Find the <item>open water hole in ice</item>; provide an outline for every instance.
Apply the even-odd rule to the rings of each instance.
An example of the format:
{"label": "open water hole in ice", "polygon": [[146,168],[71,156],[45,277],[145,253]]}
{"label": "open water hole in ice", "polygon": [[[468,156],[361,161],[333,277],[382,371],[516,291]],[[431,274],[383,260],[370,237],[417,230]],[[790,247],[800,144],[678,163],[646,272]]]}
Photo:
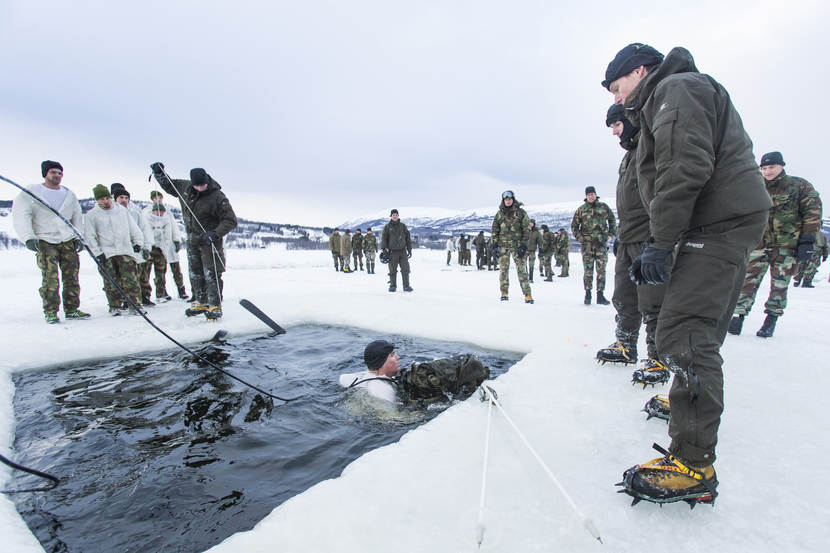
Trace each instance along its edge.
{"label": "open water hole in ice", "polygon": [[[234,533],[251,528],[278,505],[322,480],[338,476],[346,465],[368,451],[398,440],[405,432],[433,418],[452,403],[447,402],[420,409],[392,409],[359,390],[346,391],[337,384],[338,374],[365,370],[362,355],[364,344],[378,337],[376,333],[350,328],[303,324],[280,336],[247,337],[200,346],[200,353],[240,377],[283,397],[303,396],[287,404],[275,400],[270,406],[261,395],[177,350],[26,371],[15,376],[16,461],[61,477],[61,485],[48,492],[13,494],[18,509],[47,552],[178,551],[199,553]],[[383,336],[396,344],[402,367],[460,353],[475,353],[496,377],[520,359],[521,354],[490,351],[465,344],[392,336]],[[13,485],[22,488],[40,485],[42,481],[15,471]]]}

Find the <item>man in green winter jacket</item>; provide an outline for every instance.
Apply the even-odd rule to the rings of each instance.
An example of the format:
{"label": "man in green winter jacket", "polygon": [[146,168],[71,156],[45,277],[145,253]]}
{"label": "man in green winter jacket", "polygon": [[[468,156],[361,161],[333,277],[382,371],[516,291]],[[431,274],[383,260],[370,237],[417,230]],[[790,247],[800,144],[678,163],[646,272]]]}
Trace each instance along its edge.
{"label": "man in green winter jacket", "polygon": [[529,282],[533,284],[533,276],[535,264],[536,253],[540,243],[540,233],[535,223],[535,219],[530,219],[530,228],[527,249],[529,253],[527,259],[527,263]]}
{"label": "man in green winter jacket", "polygon": [[390,213],[390,220],[384,227],[381,238],[381,248],[383,252],[381,259],[388,258],[390,282],[389,292],[396,292],[397,274],[399,264],[405,293],[413,291],[409,280],[410,270],[409,259],[412,254],[412,245],[410,233],[406,225],[399,220],[399,214],[397,209],[392,209]]}
{"label": "man in green winter jacket", "polygon": [[573,217],[571,226],[574,236],[581,245],[581,249],[584,269],[583,283],[585,291],[584,303],[588,306],[591,302],[591,291],[595,266],[596,270],[597,303],[604,305],[610,304],[604,296],[604,291],[606,276],[607,252],[607,245],[609,238],[616,235],[616,221],[613,213],[607,204],[600,202],[594,186],[587,186],[585,192],[586,196],[584,202],[576,211]]}
{"label": "man in green winter jacket", "polygon": [[740,334],[744,318],[751,310],[760,284],[768,269],[771,277],[769,298],[765,304],[766,319],[756,335],[765,338],[772,338],[778,317],[782,316],[787,304],[787,294],[791,278],[796,272],[798,263],[809,261],[813,254],[816,237],[821,227],[822,204],[818,193],[809,182],[804,179],[786,174],[782,153],[775,151],[763,155],[760,164],[767,192],[773,204],[763,239],[750,254],[742,288],[728,332],[734,335]]}
{"label": "man in green winter jacket", "polygon": [[752,144],[726,90],[712,78],[698,72],[690,53],[683,48],[674,48],[665,58],[651,46],[635,43],[624,47],[608,65],[603,84],[626,109],[627,118],[640,129],[636,158],[638,185],[644,204],[648,206],[650,238],[642,254],[633,261],[629,272],[636,284],[667,284],[656,330],[656,346],[662,362],[675,373],[670,392],[671,417],[669,423],[670,447],[663,457],[624,471],[623,483],[625,491],[636,498],[660,503],[677,501],[714,502],[717,483],[714,467],[717,433],[723,408],[723,378],[720,351],[744,276],[748,254],[761,239],[771,202],[763,187],[752,152]]}
{"label": "man in green winter jacket", "polygon": [[499,259],[501,301],[508,301],[509,277],[509,264],[512,257],[516,265],[519,281],[526,303],[534,303],[531,293],[526,267],[527,244],[530,230],[530,220],[521,203],[515,200],[514,193],[508,190],[503,193],[499,208],[494,218],[491,231],[492,237]]}

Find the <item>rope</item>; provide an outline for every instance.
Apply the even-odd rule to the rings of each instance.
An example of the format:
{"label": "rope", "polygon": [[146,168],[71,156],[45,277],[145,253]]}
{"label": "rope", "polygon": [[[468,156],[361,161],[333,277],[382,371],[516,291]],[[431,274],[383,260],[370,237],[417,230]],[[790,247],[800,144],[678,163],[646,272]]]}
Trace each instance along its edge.
{"label": "rope", "polygon": [[485,504],[487,472],[489,461],[489,446],[490,436],[491,418],[493,402],[488,400],[487,421],[485,434],[484,457],[482,469],[482,478],[478,517],[476,527],[476,540],[479,548],[483,541],[485,531],[485,527],[483,523]]}
{"label": "rope", "polygon": [[174,344],[210,367],[243,384],[271,398],[286,402],[292,401],[302,396],[291,398],[284,398],[266,391],[232,374],[179,342],[155,324],[147,315],[119,285],[92,251],[77,228],[68,220],[56,210],[30,191],[0,174],[0,179],[14,186],[33,198],[56,215],[73,230],[77,238],[99,268],[102,274],[116,289],[133,309],[137,313],[154,329]]}
{"label": "rope", "polygon": [[482,384],[482,388],[489,399],[499,410],[527,448],[556,486],[578,516],[586,530],[597,540],[602,543],[601,537],[592,520],[587,518],[575,503],[556,477],[541,457],[532,446],[506,412],[503,407],[498,401],[490,388]]}
{"label": "rope", "polygon": [[1,454],[0,455],[0,461],[14,469],[20,470],[51,481],[51,483],[41,487],[23,489],[21,490],[0,490],[0,493],[11,494],[40,491],[47,491],[52,489],[57,486],[60,482],[58,478],[50,474],[18,464],[10,460]]}

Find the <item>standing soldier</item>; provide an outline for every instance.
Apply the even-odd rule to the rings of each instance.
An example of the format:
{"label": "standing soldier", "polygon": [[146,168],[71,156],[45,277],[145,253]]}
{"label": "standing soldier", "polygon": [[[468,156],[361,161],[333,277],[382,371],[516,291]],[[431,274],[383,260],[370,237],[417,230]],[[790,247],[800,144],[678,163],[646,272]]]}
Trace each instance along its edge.
{"label": "standing soldier", "polygon": [[330,251],[331,251],[334,263],[335,271],[341,271],[343,267],[343,262],[342,257],[340,253],[340,248],[341,236],[339,232],[339,228],[335,228],[329,240]]}
{"label": "standing soldier", "polygon": [[585,191],[586,197],[582,206],[578,208],[574,215],[571,228],[576,239],[580,242],[584,269],[583,281],[585,292],[584,304],[591,305],[591,291],[595,266],[596,270],[597,304],[607,305],[610,303],[603,295],[605,285],[607,256],[607,244],[610,237],[616,235],[616,225],[613,213],[608,205],[599,201],[594,186],[588,186]]}
{"label": "standing soldier", "polygon": [[350,229],[346,229],[344,234],[341,238],[340,247],[340,252],[344,263],[343,268],[343,273],[350,273],[354,271],[350,267],[351,256],[352,252],[352,237],[350,233]]}
{"label": "standing soldier", "polygon": [[363,249],[366,259],[366,268],[368,274],[375,274],[375,258],[378,247],[376,236],[373,233],[371,228],[367,228],[367,233],[363,239]]}
{"label": "standing soldier", "polygon": [[364,270],[363,263],[363,236],[360,228],[358,228],[352,238],[352,246],[355,269]]}
{"label": "standing soldier", "polygon": [[[179,298],[187,300],[188,296],[184,284],[178,252],[182,249],[182,239],[178,224],[171,212],[167,210],[163,204],[163,194],[157,190],[152,190],[150,194],[151,204],[145,210],[154,232],[154,246],[164,253],[164,258],[169,265],[176,285]],[[156,211],[160,211],[162,217],[168,222],[163,225],[171,228],[171,237],[174,249],[171,256],[166,245],[162,246],[158,243],[158,234],[156,229],[153,225],[153,219],[149,216]],[[160,298],[158,289],[159,279],[158,275],[160,258],[155,255],[155,248],[152,253],[155,266],[155,281],[157,288],[156,297]],[[160,281],[165,283],[162,287],[167,300],[171,299],[166,294],[166,285],[165,278]],[[166,264],[162,269],[163,277],[166,275]],[[164,209],[156,210],[155,205],[161,205]]]}
{"label": "standing soldier", "polygon": [[813,254],[816,234],[820,232],[822,207],[818,193],[809,182],[804,179],[786,174],[784,167],[785,163],[781,152],[773,151],[762,156],[760,165],[766,188],[773,205],[769,213],[768,223],[761,243],[750,253],[744,281],[728,331],[734,335],[740,334],[744,318],[751,310],[761,281],[769,269],[771,277],[770,293],[765,305],[766,318],[760,330],[755,334],[759,337],[768,338],[773,336],[777,320],[783,313],[787,303],[787,294],[790,281],[797,268],[797,263],[809,261]]}
{"label": "standing soldier", "polygon": [[649,210],[650,238],[647,246],[631,265],[630,276],[638,283],[667,284],[656,331],[657,352],[675,375],[670,392],[669,450],[662,457],[626,470],[623,477],[624,490],[635,498],[660,503],[679,501],[714,502],[717,480],[713,464],[723,401],[723,375],[720,351],[745,271],[747,255],[761,238],[770,203],[753,158],[752,145],[726,90],[710,76],[699,73],[688,50],[675,47],[665,58],[652,47],[637,43],[624,47],[608,65],[603,84],[626,109],[626,115],[640,130],[636,158],[636,170],[641,197]]}
{"label": "standing soldier", "polygon": [[[39,290],[46,323],[54,324],[59,322],[57,312],[63,298],[65,319],[88,319],[90,315],[80,310],[79,263],[78,253],[84,245],[76,238],[73,230],[54,213],[22,191],[14,200],[12,210],[13,225],[20,241],[30,250],[36,253],[36,263],[42,274],[42,284]],[[29,186],[28,191],[38,197],[68,220],[81,232],[83,224],[82,211],[76,196],[72,191],[62,185],[63,169],[60,163],[46,159],[41,164],[43,183]]]}
{"label": "standing soldier", "polygon": [[623,105],[615,104],[608,109],[606,123],[625,151],[618,173],[618,181],[616,191],[616,203],[619,217],[618,236],[613,243],[613,252],[615,256],[614,288],[612,303],[616,311],[615,343],[598,351],[596,357],[599,362],[633,364],[637,362],[637,346],[641,324],[645,322],[647,358],[640,369],[634,372],[634,381],[645,384],[654,384],[668,381],[671,373],[658,359],[655,338],[657,321],[666,285],[637,285],[630,279],[628,270],[634,259],[641,254],[649,235],[649,217],[638,188],[635,161],[639,130],[625,116]]}
{"label": "standing soldier", "polygon": [[551,258],[554,252],[555,246],[557,242],[557,234],[551,232],[546,224],[542,224],[542,235],[539,247],[540,265],[542,265],[543,272],[546,276],[545,281],[552,282],[553,270],[551,266]]}
{"label": "standing soldier", "polygon": [[826,261],[828,257],[828,243],[826,238],[820,230],[816,236],[815,248],[811,259],[805,263],[799,263],[799,267],[798,272],[795,278],[794,286],[800,286],[803,288],[814,288],[812,281],[822,261]]}
{"label": "standing soldier", "polygon": [[510,258],[512,257],[516,265],[520,285],[525,298],[525,303],[534,303],[528,278],[525,258],[530,227],[530,220],[521,203],[516,200],[512,191],[508,190],[503,193],[499,208],[494,218],[491,232],[497,253],[499,257],[501,301],[508,301],[509,275]]}
{"label": "standing soldier", "polygon": [[[168,263],[178,265],[178,254],[181,240],[177,226],[172,216],[168,217],[167,211],[163,203],[153,203],[150,207],[148,218],[154,237],[154,244],[151,251],[151,261],[153,265],[155,278],[156,296],[157,301],[165,302],[172,299],[166,292],[166,272]],[[177,285],[180,289],[180,297],[184,291],[182,276],[179,271]],[[174,272],[174,281],[176,277]]]}
{"label": "standing soldier", "polygon": [[[138,268],[133,254],[141,252],[144,245],[144,235],[125,207],[113,201],[111,193],[105,186],[99,184],[92,189],[96,204],[86,215],[84,236],[92,252],[99,260],[99,271],[102,275],[105,293],[111,316],[118,316],[126,312],[122,307],[124,301],[119,291],[104,274],[104,269],[109,274],[140,310],[141,299],[138,278]],[[134,307],[132,313],[136,314]]]}
{"label": "standing soldier", "polygon": [[479,233],[473,241],[473,243],[476,249],[477,270],[484,270],[484,262],[486,255],[486,239],[482,230]]}
{"label": "standing soldier", "polygon": [[381,246],[384,255],[388,260],[390,283],[389,292],[396,292],[396,287],[398,264],[400,266],[404,292],[413,292],[409,282],[410,267],[408,259],[412,256],[412,245],[410,233],[406,225],[399,220],[399,214],[397,209],[392,209],[390,213],[391,220],[384,226],[382,233]]}
{"label": "standing soldier", "polygon": [[237,219],[228,199],[221,190],[221,186],[202,168],[193,168],[190,172],[190,180],[170,179],[164,171],[164,165],[158,162],[151,165],[155,179],[166,192],[179,198],[187,237],[187,247],[189,271],[194,302],[185,312],[186,316],[204,315],[208,320],[216,320],[222,317],[221,305],[223,288],[222,273],[226,270],[223,243],[223,237],[237,227]]}
{"label": "standing soldier", "polygon": [[540,235],[539,229],[536,226],[535,219],[530,219],[530,228],[527,246],[527,250],[529,253],[527,260],[528,270],[529,282],[533,284],[533,279],[535,264],[536,251],[539,245]]}
{"label": "standing soldier", "polygon": [[151,252],[154,240],[154,235],[148,219],[143,212],[130,201],[131,195],[121,183],[114,183],[109,187],[115,202],[125,208],[139,228],[144,239],[141,251],[134,254],[141,293],[141,305],[151,307],[156,305],[150,299],[152,291],[149,282],[150,271],[152,267]]}
{"label": "standing soldier", "polygon": [[451,263],[452,254],[456,249],[455,243],[452,233],[446,243],[447,257],[447,261],[446,263],[449,267]]}
{"label": "standing soldier", "polygon": [[488,270],[498,270],[497,252],[497,248],[494,241],[492,235],[488,240],[487,244],[488,264]]}
{"label": "standing soldier", "polygon": [[465,264],[465,252],[467,244],[468,239],[463,232],[460,236],[458,244],[458,264],[462,266]]}
{"label": "standing soldier", "polygon": [[565,228],[560,228],[555,235],[555,249],[556,265],[561,267],[559,277],[569,277],[569,264],[570,238]]}

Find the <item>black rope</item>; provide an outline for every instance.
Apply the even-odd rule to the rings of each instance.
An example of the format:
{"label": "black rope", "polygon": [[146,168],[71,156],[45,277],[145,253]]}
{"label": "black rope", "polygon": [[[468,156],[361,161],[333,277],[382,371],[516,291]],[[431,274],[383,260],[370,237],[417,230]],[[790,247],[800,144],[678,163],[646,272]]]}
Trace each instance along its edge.
{"label": "black rope", "polygon": [[17,490],[0,490],[0,493],[9,494],[23,493],[28,492],[47,491],[56,487],[60,482],[59,478],[47,473],[42,472],[16,463],[10,460],[1,454],[0,455],[0,461],[14,469],[26,472],[32,474],[41,478],[50,480],[51,484],[40,487]]}
{"label": "black rope", "polygon": [[79,241],[99,268],[105,277],[117,290],[124,298],[127,303],[154,329],[177,346],[212,368],[241,383],[267,396],[285,402],[289,402],[304,396],[290,398],[284,398],[266,391],[232,374],[181,343],[175,339],[155,324],[147,315],[145,311],[133,301],[119,285],[92,251],[80,232],[70,221],[32,192],[0,174],[0,179],[14,186],[33,198],[56,215],[73,230]]}

